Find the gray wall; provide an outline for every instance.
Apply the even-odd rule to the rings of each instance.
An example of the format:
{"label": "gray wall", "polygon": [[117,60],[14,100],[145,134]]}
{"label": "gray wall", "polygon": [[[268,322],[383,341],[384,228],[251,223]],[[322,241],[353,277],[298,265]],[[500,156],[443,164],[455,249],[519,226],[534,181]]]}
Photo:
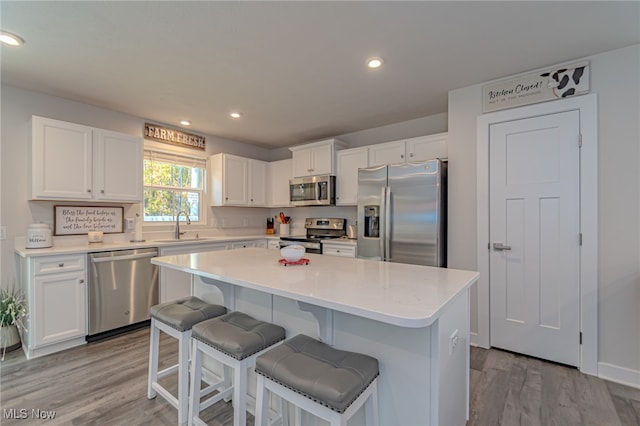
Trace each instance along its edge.
{"label": "gray wall", "polygon": [[[591,93],[598,93],[598,211],[599,219],[598,280],[599,294],[598,331],[599,335],[598,356],[600,373],[611,370],[640,385],[640,64],[640,46],[636,45],[587,58],[591,65]],[[484,83],[449,92],[449,266],[455,268],[476,269],[476,161],[477,117],[482,114],[482,89]],[[477,330],[477,299],[475,293],[472,297],[472,331]]]}

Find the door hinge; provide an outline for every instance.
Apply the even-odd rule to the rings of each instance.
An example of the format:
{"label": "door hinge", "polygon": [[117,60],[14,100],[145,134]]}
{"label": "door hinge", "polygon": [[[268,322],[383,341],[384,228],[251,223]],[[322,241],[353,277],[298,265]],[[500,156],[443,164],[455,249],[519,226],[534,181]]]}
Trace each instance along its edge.
{"label": "door hinge", "polygon": [[583,244],[583,235],[581,232],[579,235],[579,246],[582,246]]}
{"label": "door hinge", "polygon": [[579,148],[581,148],[583,143],[582,142],[582,135],[580,132],[579,137],[578,145],[579,143]]}
{"label": "door hinge", "polygon": [[582,336],[582,332],[580,332],[579,335],[579,344],[582,345],[583,340]]}

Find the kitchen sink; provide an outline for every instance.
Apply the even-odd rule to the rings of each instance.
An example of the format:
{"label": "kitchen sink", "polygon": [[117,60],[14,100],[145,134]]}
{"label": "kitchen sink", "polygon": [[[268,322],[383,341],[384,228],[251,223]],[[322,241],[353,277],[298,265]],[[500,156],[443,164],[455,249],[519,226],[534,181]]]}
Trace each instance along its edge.
{"label": "kitchen sink", "polygon": [[164,239],[154,240],[154,242],[186,242],[203,241],[210,240],[213,238],[203,237],[198,237],[196,238],[183,238],[177,239],[173,238],[169,239]]}

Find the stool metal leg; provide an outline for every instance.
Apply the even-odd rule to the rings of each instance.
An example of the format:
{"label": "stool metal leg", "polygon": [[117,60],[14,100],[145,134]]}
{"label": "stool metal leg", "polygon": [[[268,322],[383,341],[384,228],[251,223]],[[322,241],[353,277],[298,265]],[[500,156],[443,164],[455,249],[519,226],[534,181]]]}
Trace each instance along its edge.
{"label": "stool metal leg", "polygon": [[157,394],[152,384],[158,380],[158,369],[159,347],[159,333],[160,331],[156,326],[154,317],[151,320],[150,344],[149,357],[149,368],[148,379],[147,398],[151,399],[155,398]]}

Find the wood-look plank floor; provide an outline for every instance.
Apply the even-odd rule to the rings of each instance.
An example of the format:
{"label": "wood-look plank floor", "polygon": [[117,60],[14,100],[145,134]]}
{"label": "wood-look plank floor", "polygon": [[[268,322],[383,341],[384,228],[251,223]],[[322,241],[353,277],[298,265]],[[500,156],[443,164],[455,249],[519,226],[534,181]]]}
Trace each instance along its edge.
{"label": "wood-look plank floor", "polygon": [[[146,399],[146,388],[149,335],[148,327],[118,337],[27,361],[21,351],[9,352],[0,367],[0,425],[46,424],[51,425],[176,425],[178,412],[160,397],[150,400]],[[640,425],[640,391],[582,374],[578,370],[494,349],[489,350],[471,348],[471,401],[469,426],[498,425]],[[202,417],[210,425],[232,425],[232,404],[221,402],[203,412]],[[174,340],[161,333],[161,369],[176,362],[177,346]],[[32,417],[33,409],[47,411],[55,411],[55,418],[47,421]],[[175,380],[167,376],[162,383],[175,393],[177,385]],[[21,410],[26,410],[27,419],[10,419],[12,412],[16,418],[21,416]],[[253,416],[248,415],[248,424],[253,425]]]}

